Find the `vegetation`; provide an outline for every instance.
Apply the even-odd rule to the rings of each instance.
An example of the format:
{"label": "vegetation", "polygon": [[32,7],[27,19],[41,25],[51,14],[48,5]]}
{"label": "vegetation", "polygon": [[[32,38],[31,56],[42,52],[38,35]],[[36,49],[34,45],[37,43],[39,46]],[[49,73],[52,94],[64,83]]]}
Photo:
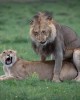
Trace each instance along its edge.
{"label": "vegetation", "polygon": [[[32,17],[36,12],[41,11],[45,11],[47,10],[53,12],[53,17],[54,15],[55,20],[64,25],[67,25],[74,29],[77,33],[79,36],[80,30],[80,7],[79,0],[75,0],[71,1],[67,0],[64,2],[63,0],[59,1],[56,0],[56,2],[47,2],[23,3],[6,3],[0,4],[0,52],[1,52],[6,49],[12,49],[17,50],[19,56],[25,59],[30,60],[39,60],[39,56],[35,54],[31,47],[30,39],[29,34],[29,24]],[[36,75],[32,75],[32,76],[25,80],[20,81],[16,80],[12,80],[0,82],[0,100],[80,100],[80,83],[68,81],[61,83],[55,83],[48,81],[40,81],[38,77]],[[1,63],[0,65],[0,75],[2,75],[3,74],[2,65]]]}

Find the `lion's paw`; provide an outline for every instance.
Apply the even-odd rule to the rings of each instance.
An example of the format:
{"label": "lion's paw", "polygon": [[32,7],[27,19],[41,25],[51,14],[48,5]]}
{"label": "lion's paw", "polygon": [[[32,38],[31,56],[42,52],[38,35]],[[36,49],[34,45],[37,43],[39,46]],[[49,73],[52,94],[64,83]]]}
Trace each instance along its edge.
{"label": "lion's paw", "polygon": [[54,78],[53,77],[52,82],[56,82],[57,83],[61,82],[60,79]]}

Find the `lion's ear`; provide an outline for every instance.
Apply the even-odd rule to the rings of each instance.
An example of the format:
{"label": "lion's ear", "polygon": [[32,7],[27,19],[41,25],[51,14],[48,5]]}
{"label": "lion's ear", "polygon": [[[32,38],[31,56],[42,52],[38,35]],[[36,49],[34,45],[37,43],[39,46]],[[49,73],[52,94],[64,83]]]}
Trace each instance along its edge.
{"label": "lion's ear", "polygon": [[33,20],[30,20],[30,25],[33,25]]}
{"label": "lion's ear", "polygon": [[51,21],[53,19],[52,15],[53,16],[52,12],[46,11],[45,14],[45,16],[48,18],[46,19]]}
{"label": "lion's ear", "polygon": [[48,20],[52,21],[50,20],[52,20],[52,16],[48,16],[47,19]]}

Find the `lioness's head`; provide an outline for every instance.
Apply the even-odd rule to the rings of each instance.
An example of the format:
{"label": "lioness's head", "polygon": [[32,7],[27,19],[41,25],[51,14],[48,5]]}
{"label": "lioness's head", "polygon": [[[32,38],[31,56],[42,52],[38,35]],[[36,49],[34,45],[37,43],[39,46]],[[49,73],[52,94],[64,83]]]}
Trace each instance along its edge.
{"label": "lioness's head", "polygon": [[40,12],[34,16],[31,22],[30,30],[30,34],[32,41],[36,42],[43,45],[47,43],[48,42],[54,41],[54,40],[56,36],[56,28],[53,22],[53,20],[52,15],[48,12]]}
{"label": "lioness's head", "polygon": [[11,67],[16,61],[17,60],[16,51],[12,50],[7,50],[3,51],[0,55],[0,59],[4,66]]}

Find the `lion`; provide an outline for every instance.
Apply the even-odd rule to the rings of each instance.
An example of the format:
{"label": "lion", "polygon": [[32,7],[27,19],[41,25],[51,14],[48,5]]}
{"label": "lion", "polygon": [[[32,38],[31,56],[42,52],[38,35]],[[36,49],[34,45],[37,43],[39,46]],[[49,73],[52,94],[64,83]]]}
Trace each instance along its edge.
{"label": "lion", "polygon": [[[3,51],[0,55],[0,60],[3,64],[3,70],[5,74],[0,76],[0,80],[2,81],[3,80],[16,79],[20,80],[24,79],[28,77],[35,72],[39,77],[40,80],[52,80],[53,74],[53,68],[55,63],[53,62],[55,61],[43,61],[45,62],[39,61],[27,61],[18,57],[17,56],[17,52],[14,50],[7,50]],[[76,69],[74,64],[70,61],[63,61],[63,66],[61,70],[60,77],[60,78],[63,82],[65,80],[70,80],[75,79],[78,73]],[[75,57],[74,62],[76,58],[77,57]],[[79,53],[80,55],[80,50]]]}
{"label": "lion", "polygon": [[[53,81],[58,82],[60,82],[60,74],[62,66],[63,60],[66,59],[71,59],[72,61],[73,57],[74,50],[80,48],[80,39],[78,35],[77,37],[77,34],[70,28],[68,26],[62,25],[58,23],[53,19],[51,14],[48,12],[40,12],[36,14],[33,18],[31,22],[30,29],[30,36],[32,44],[32,46],[35,52],[40,55],[41,61],[45,61],[47,57],[51,55],[53,57],[51,58],[55,60],[55,65],[53,65],[54,67],[53,73],[54,73]],[[78,77],[75,79],[80,80],[79,75],[80,77],[80,65],[77,66],[75,62],[76,67],[78,71]]]}

